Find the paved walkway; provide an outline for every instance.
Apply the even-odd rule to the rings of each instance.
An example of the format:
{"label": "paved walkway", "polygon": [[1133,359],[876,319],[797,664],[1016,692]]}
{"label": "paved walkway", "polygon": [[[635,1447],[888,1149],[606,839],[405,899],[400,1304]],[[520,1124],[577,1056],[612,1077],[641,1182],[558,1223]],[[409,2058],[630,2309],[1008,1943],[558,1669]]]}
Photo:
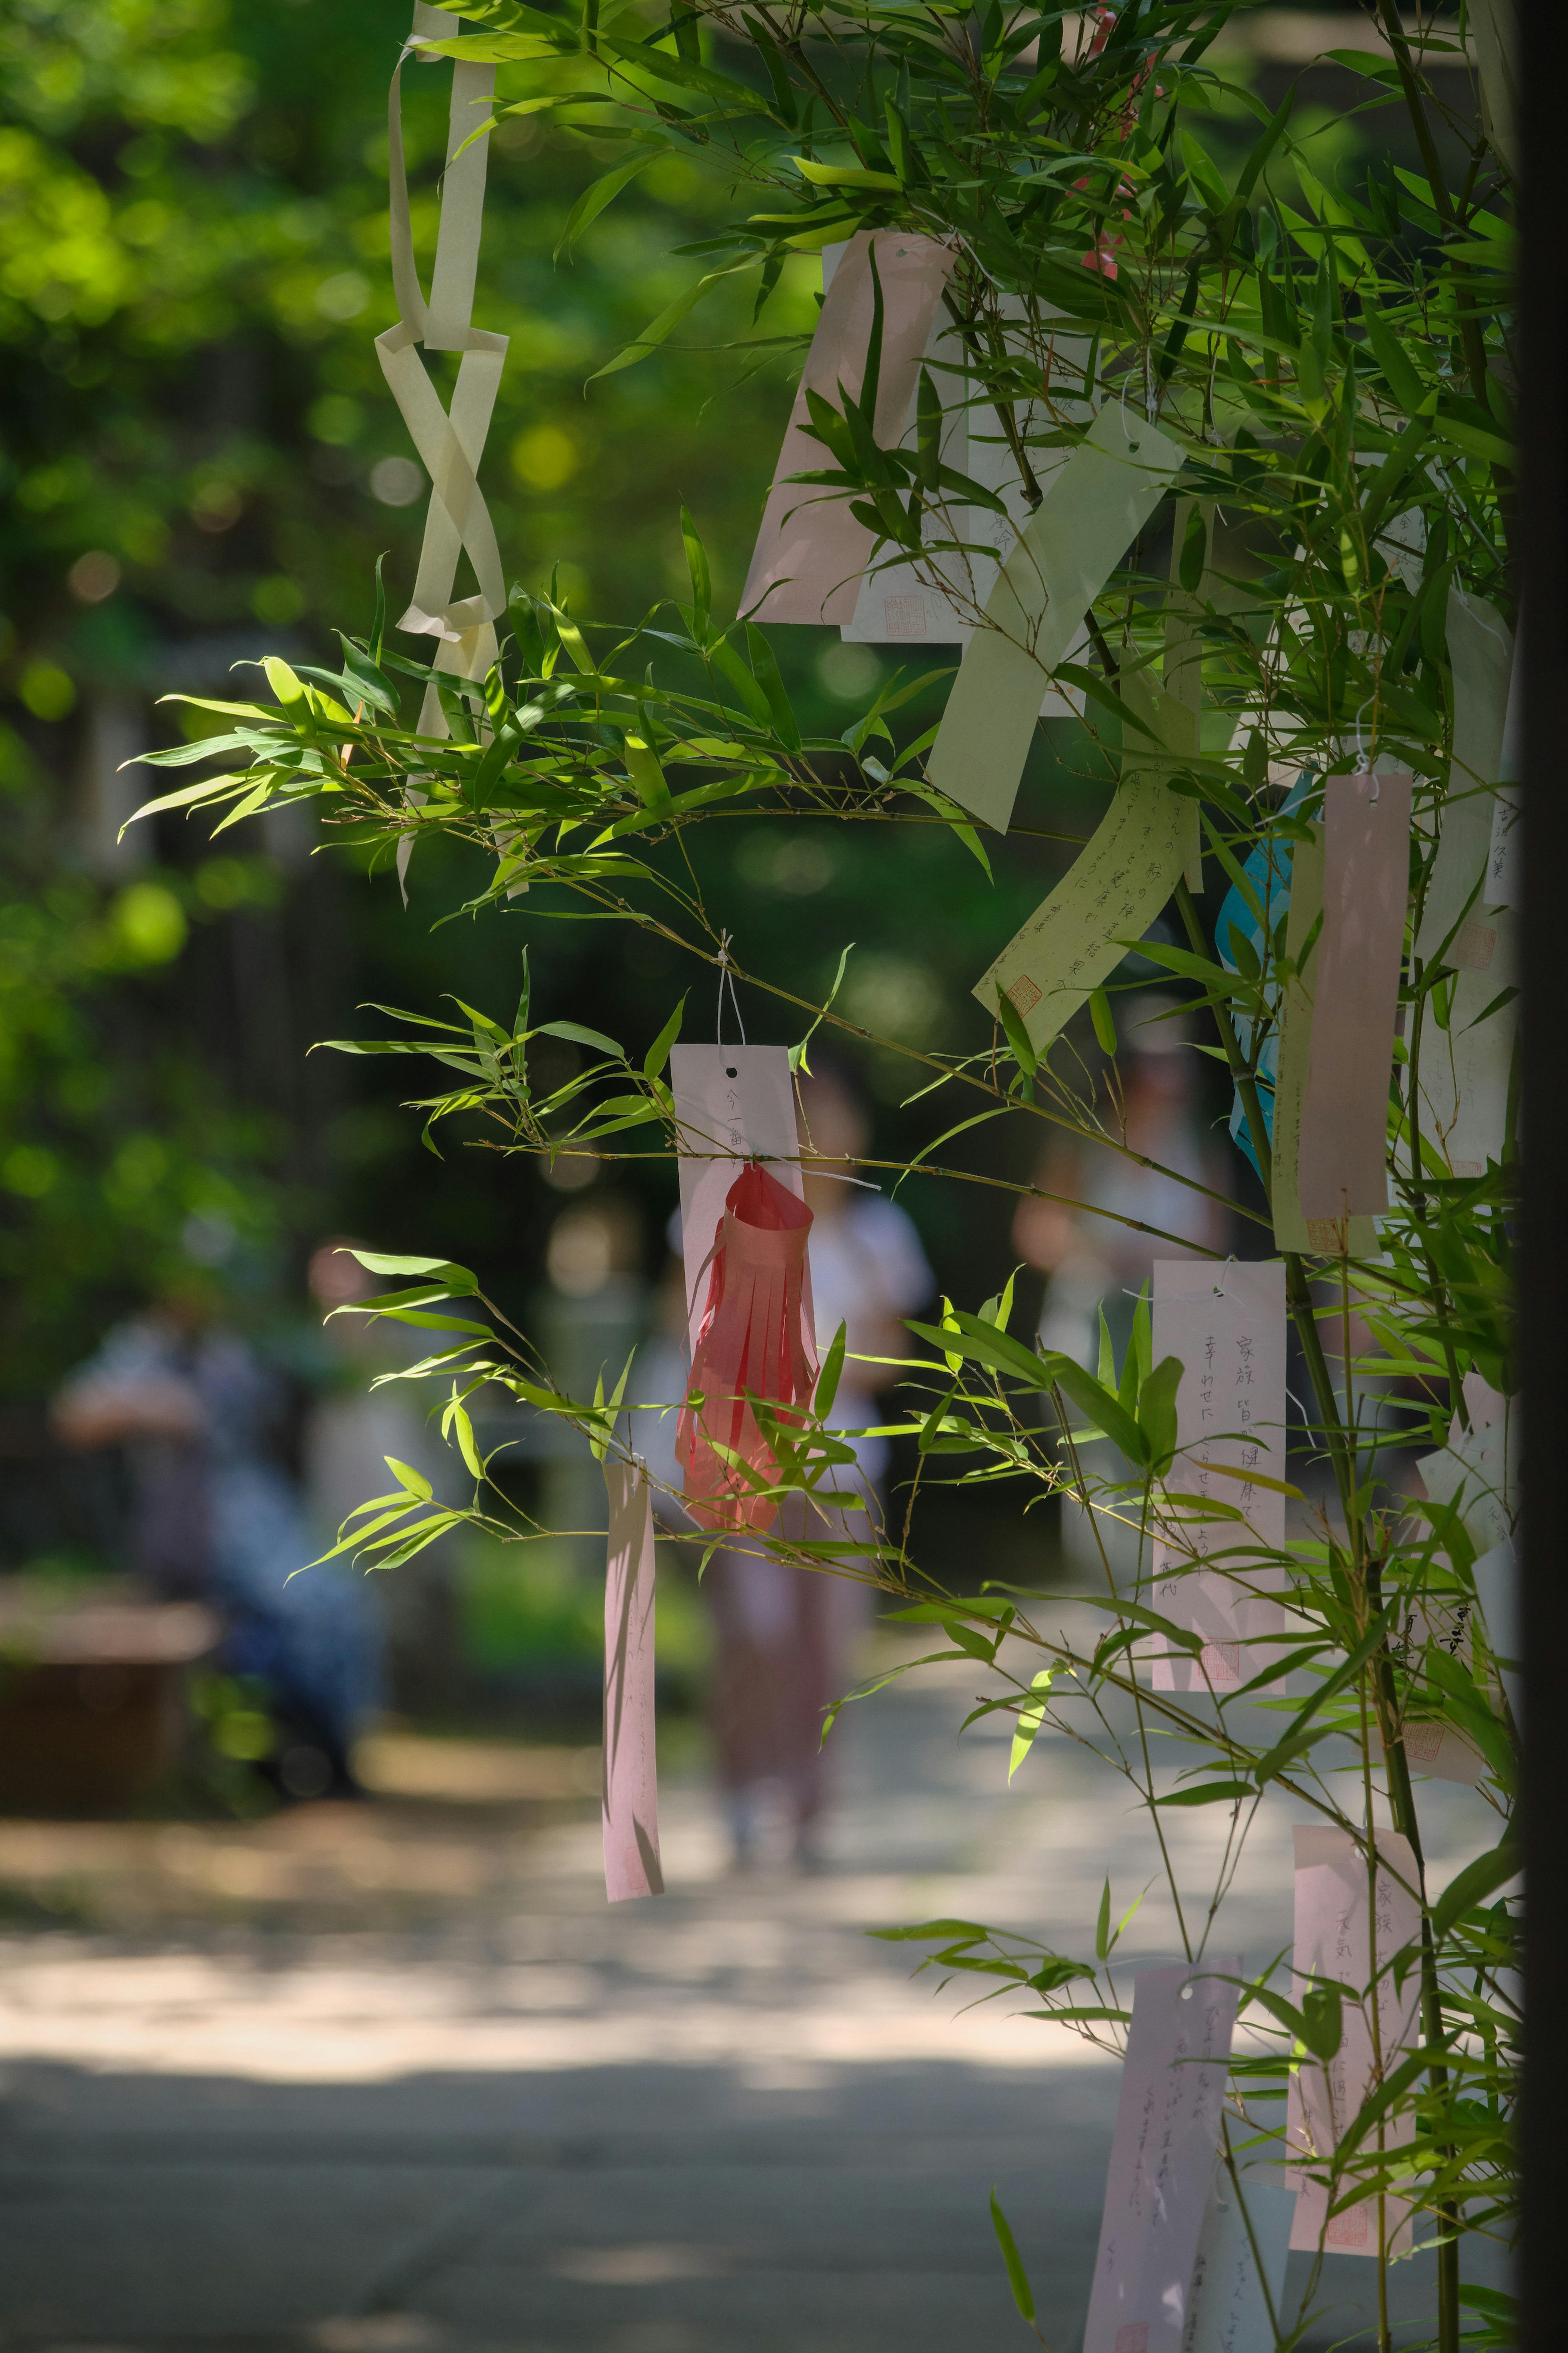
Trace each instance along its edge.
{"label": "paved walkway", "polygon": [[[374,1759],[385,1795],[374,1806],[307,1808],[258,1826],[0,1824],[0,1889],[32,1923],[0,1940],[0,2345],[51,2353],[956,2353],[1034,2341],[1014,2312],[987,2216],[994,2182],[1025,2253],[1053,2353],[1073,2353],[1088,2293],[1116,2093],[1116,2067],[999,2003],[957,2017],[972,1989],[911,1978],[911,1948],[867,1939],[865,1929],[945,1915],[1011,1925],[1071,1950],[1088,1947],[1106,1872],[1121,1911],[1151,1874],[1143,1831],[1116,1786],[1067,1738],[1043,1741],[1008,1792],[1005,1736],[957,1730],[981,1677],[964,1666],[847,1710],[836,1735],[842,1793],[825,1874],[726,1876],[717,1816],[694,1762],[664,1780],[666,1900],[607,1909],[602,1901],[593,1754],[387,1741]],[[1282,1810],[1248,1855],[1226,1943],[1261,1957],[1289,1937],[1289,1821]],[[1438,1845],[1454,1857],[1488,1839],[1476,1799],[1445,1796]],[[1128,1935],[1134,1954],[1171,1953],[1174,1926],[1152,1891]],[[1211,1837],[1202,1813],[1166,1818],[1194,1863]],[[1363,2270],[1344,2260],[1335,2293],[1359,2291]]]}

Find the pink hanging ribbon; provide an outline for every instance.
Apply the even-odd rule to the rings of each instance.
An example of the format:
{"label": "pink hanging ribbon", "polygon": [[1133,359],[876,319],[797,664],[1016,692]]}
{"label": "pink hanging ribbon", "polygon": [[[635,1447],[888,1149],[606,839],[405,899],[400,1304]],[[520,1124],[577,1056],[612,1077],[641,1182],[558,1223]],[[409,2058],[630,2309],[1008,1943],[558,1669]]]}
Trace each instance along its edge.
{"label": "pink hanging ribbon", "polygon": [[702,1526],[766,1533],[777,1516],[777,1502],[757,1494],[739,1470],[714,1451],[715,1440],[767,1479],[776,1475],[776,1461],[755,1419],[747,1394],[785,1407],[807,1401],[818,1367],[805,1315],[806,1247],[813,1213],[763,1168],[752,1163],[731,1186],[714,1237],[708,1293],[677,1440],[689,1513]]}
{"label": "pink hanging ribbon", "polygon": [[606,1897],[611,1903],[664,1893],[658,1842],[655,1735],[654,1535],[650,1492],[640,1464],[609,1459],[604,1466],[610,1508],[605,1586],[604,1742],[602,1807]]}
{"label": "pink hanging ribbon", "polygon": [[[850,240],[827,289],[795,402],[742,598],[742,609],[764,621],[846,624],[853,619],[859,583],[872,558],[874,533],[851,513],[849,498],[787,478],[833,467],[832,454],[806,434],[808,388],[839,407],[841,385],[852,399],[860,396],[872,322],[871,233],[861,231]],[[875,419],[878,444],[895,447],[903,432],[938,301],[958,258],[956,251],[927,237],[879,230],[875,251],[884,305],[883,340]]]}
{"label": "pink hanging ribbon", "polygon": [[1310,1220],[1382,1213],[1388,1206],[1386,1163],[1389,1094],[1406,906],[1413,778],[1405,772],[1387,767],[1369,775],[1329,776],[1324,786],[1324,899],[1322,929],[1316,959],[1309,1071],[1302,1111],[1298,1183],[1302,1213]]}

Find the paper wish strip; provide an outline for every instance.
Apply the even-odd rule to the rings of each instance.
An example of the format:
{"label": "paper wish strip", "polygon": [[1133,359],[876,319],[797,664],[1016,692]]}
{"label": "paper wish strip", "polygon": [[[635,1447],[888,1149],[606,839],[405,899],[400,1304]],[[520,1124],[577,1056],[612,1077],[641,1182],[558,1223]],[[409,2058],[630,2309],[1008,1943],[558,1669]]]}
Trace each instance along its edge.
{"label": "paper wish strip", "polygon": [[655,1544],[650,1490],[640,1464],[610,1458],[605,1465],[609,1516],[605,1609],[605,1671],[602,1816],[606,1896],[611,1903],[664,1893],[658,1828],[655,1694]]}
{"label": "paper wish strip", "polygon": [[[1285,1478],[1286,1273],[1281,1261],[1154,1261],[1152,1276],[1152,1359],[1177,1357],[1184,1367],[1177,1393],[1177,1456],[1165,1483],[1166,1494],[1228,1505],[1245,1513],[1245,1526],[1226,1518],[1199,1523],[1173,1517],[1154,1542],[1152,1605],[1163,1616],[1205,1638],[1200,1658],[1162,1647],[1153,1659],[1154,1689],[1223,1693],[1256,1679],[1287,1625],[1285,1567],[1256,1559],[1255,1547],[1279,1553],[1285,1540],[1285,1496],[1214,1466]],[[1226,1567],[1192,1567],[1193,1555],[1212,1552],[1227,1556]]]}
{"label": "paper wish strip", "polygon": [[1523,808],[1519,789],[1522,775],[1523,746],[1522,643],[1516,650],[1510,675],[1499,774],[1502,787],[1494,803],[1487,878],[1482,895],[1489,906],[1505,905],[1518,909],[1522,903],[1522,839],[1519,826]]}
{"label": "paper wish strip", "polygon": [[[965,543],[964,548],[933,551],[918,563],[883,554],[860,585],[854,617],[841,631],[846,642],[897,644],[918,639],[966,646],[993,591],[1001,564],[1009,554],[1031,515],[1015,448],[998,409],[982,396],[968,365],[963,332],[943,301],[934,317],[924,362],[943,404],[942,463],[996,495],[1005,512],[953,497],[927,537],[945,536]],[[1080,388],[1091,360],[1090,339],[1030,317],[1022,299],[1004,293],[998,300],[1008,353],[1041,383],[1037,395],[1012,404],[1013,432],[1026,448],[1037,484],[1045,491],[1071,456],[1069,448],[1040,448],[1038,438],[1068,422],[1088,427],[1095,412]],[[1040,717],[1083,714],[1083,691],[1067,681],[1047,681],[1040,704]],[[911,401],[902,445],[912,449],[918,439],[918,399]],[[1088,629],[1081,627],[1065,659],[1089,659]],[[824,252],[825,276],[837,249]]]}
{"label": "paper wish strip", "polygon": [[1240,2196],[1226,2165],[1217,2162],[1194,2269],[1183,2353],[1262,2353],[1276,2338],[1269,2314],[1281,2315],[1295,2198],[1276,2167],[1257,2167],[1242,2172]]}
{"label": "paper wish strip", "polygon": [[[1511,907],[1497,907],[1463,923],[1445,962],[1456,965],[1447,1027],[1440,1027],[1429,997],[1421,1023],[1417,1062],[1400,1074],[1408,1111],[1413,1073],[1419,1080],[1415,1105],[1425,1167],[1435,1159],[1455,1177],[1484,1176],[1489,1161],[1500,1163],[1508,1136],[1508,1115],[1518,1022],[1517,982],[1520,917]],[[1401,1146],[1400,1166],[1409,1167],[1409,1149]]]}
{"label": "paper wish strip", "polygon": [[[1307,1220],[1300,1201],[1299,1167],[1314,1014],[1313,996],[1321,955],[1324,880],[1321,825],[1318,825],[1311,842],[1297,842],[1293,850],[1286,956],[1296,969],[1280,994],[1271,1145],[1272,1215],[1276,1246],[1283,1251],[1311,1251],[1333,1256],[1346,1250],[1352,1258],[1373,1258],[1379,1249],[1376,1228],[1372,1216],[1352,1216],[1347,1232],[1335,1219]],[[1320,936],[1308,946],[1316,927]]]}
{"label": "paper wish strip", "polygon": [[1313,973],[1313,1015],[1297,1161],[1300,1208],[1309,1224],[1329,1220],[1342,1229],[1351,1217],[1386,1209],[1389,1099],[1406,911],[1412,779],[1405,771],[1385,768],[1368,775],[1329,776],[1324,785],[1323,923]]}
{"label": "paper wish strip", "polygon": [[1184,2353],[1194,2275],[1208,2209],[1238,1989],[1222,1978],[1242,1975],[1240,1956],[1221,1956],[1202,1964],[1144,1968],[1136,1979],[1083,2353]]}
{"label": "paper wish strip", "polygon": [[[859,232],[849,243],[831,273],[769,493],[742,600],[742,611],[763,622],[844,623],[854,618],[860,583],[871,558],[875,534],[851,513],[849,497],[789,477],[828,470],[835,462],[826,448],[808,436],[808,390],[840,406],[840,388],[858,400],[862,389],[873,315],[870,232]],[[956,251],[930,238],[879,230],[875,247],[884,308],[884,330],[875,418],[878,444],[894,446],[902,433],[942,291],[957,260]]]}
{"label": "paper wish strip", "polygon": [[[1187,838],[1180,798],[1164,783],[1173,761],[1129,730],[1122,757],[1122,775],[1110,810],[1067,874],[977,983],[972,993],[995,1019],[1000,988],[1021,1017],[1036,1051],[1041,1053],[1126,954],[1122,942],[1142,937],[1164,907],[1183,871]],[[1191,755],[1192,716],[1180,703],[1136,674],[1124,681],[1123,691],[1175,756]]]}
{"label": "paper wish strip", "polygon": [[927,763],[928,781],[986,825],[1006,831],[1048,679],[1081,630],[1086,614],[1180,470],[1185,452],[1152,426],[1110,401],[1055,480],[1005,563],[985,607],[985,625],[969,640]]}
{"label": "paper wish strip", "polygon": [[[947,567],[940,557],[920,565],[910,559],[889,560],[891,551],[887,551],[858,583],[853,615],[841,625],[845,642],[962,644],[970,633],[966,616],[945,591],[940,576]],[[935,305],[921,362],[943,406],[940,462],[956,473],[968,472],[968,385],[962,330],[940,298]],[[899,445],[911,450],[919,445],[919,371]],[[824,291],[829,290],[837,264],[848,248],[847,244],[824,247]],[[967,537],[968,507],[956,505],[951,512],[949,535]],[[869,279],[867,275],[862,341],[868,341],[871,322]]]}
{"label": "paper wish strip", "polygon": [[[1327,2063],[1304,2056],[1291,2078],[1287,2119],[1287,2143],[1298,2194],[1290,2241],[1291,2249],[1378,2255],[1378,2199],[1373,2195],[1330,2215],[1350,2184],[1341,2176],[1331,2197],[1327,2176],[1335,2149],[1373,2088],[1376,2075],[1369,1997],[1376,1967],[1376,2016],[1385,2078],[1414,2044],[1420,1973],[1412,1968],[1396,1994],[1390,1966],[1396,1954],[1419,1937],[1418,1874],[1409,1842],[1390,1830],[1377,1831],[1376,1905],[1370,1905],[1368,1859],[1352,1835],[1331,1825],[1295,1827],[1294,1996],[1298,2004],[1315,1981],[1330,1980],[1352,1989],[1342,2005],[1343,2030],[1339,2052]],[[1383,2202],[1389,2251],[1403,2252],[1410,2245],[1410,2206],[1391,2195]]]}
{"label": "paper wish strip", "polygon": [[1428,880],[1415,952],[1426,962],[1436,958],[1462,967],[1479,950],[1469,935],[1474,928],[1486,929],[1487,872],[1490,848],[1496,785],[1500,777],[1513,641],[1506,624],[1491,605],[1453,587],[1448,594],[1447,632],[1453,677],[1454,728],[1448,788],[1438,811],[1439,839]]}

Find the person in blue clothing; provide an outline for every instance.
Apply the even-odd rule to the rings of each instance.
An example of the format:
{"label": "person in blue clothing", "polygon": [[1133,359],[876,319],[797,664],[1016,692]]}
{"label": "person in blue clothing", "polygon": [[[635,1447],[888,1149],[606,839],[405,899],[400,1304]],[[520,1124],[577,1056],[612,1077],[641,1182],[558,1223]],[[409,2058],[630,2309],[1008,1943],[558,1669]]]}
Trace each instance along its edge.
{"label": "person in blue clothing", "polygon": [[132,1567],[159,1593],[205,1599],[224,1623],[222,1664],[231,1673],[261,1679],[279,1737],[266,1768],[283,1796],[298,1799],[355,1794],[351,1746],[358,1728],[381,1701],[380,1630],[362,1577],[335,1562],[305,1568],[317,1553],[294,1484],[273,1446],[281,1387],[243,1340],[216,1323],[210,1299],[194,1285],[171,1291],[142,1314],[112,1328],[93,1357],[69,1377],[54,1401],[54,1426],[67,1444],[85,1449],[115,1444],[124,1447],[133,1493],[129,1547]]}

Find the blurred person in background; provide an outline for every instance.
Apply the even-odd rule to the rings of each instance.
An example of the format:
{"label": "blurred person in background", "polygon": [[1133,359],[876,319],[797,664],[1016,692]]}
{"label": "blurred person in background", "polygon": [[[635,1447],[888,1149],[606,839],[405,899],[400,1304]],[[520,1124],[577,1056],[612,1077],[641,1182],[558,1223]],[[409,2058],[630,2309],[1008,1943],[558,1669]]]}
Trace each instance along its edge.
{"label": "blurred person in background", "polygon": [[375,1617],[361,1577],[337,1561],[294,1575],[318,1554],[296,1487],[275,1450],[283,1388],[244,1341],[220,1324],[212,1291],[194,1278],[166,1290],[142,1314],[112,1328],[93,1357],[68,1378],[54,1401],[53,1423],[65,1443],[82,1449],[122,1445],[132,1482],[130,1552],[135,1570],[161,1595],[200,1598],[217,1611],[225,1628],[221,1662],[228,1673],[260,1679],[279,1737],[265,1771],[285,1798],[306,1799],[358,1794],[350,1759],[354,1736],[381,1698],[380,1645]]}
{"label": "blurred person in background", "polygon": [[[823,1713],[845,1687],[850,1648],[868,1614],[868,1589],[853,1579],[741,1551],[719,1548],[701,1576],[718,1641],[710,1687],[710,1716],[736,1868],[753,1863],[771,1799],[781,1799],[794,1856],[803,1869],[821,1867],[820,1825],[826,1792]],[[851,1180],[869,1137],[869,1120],[848,1073],[824,1068],[798,1081],[805,1195],[813,1215],[808,1248],[818,1360],[845,1324],[847,1353],[827,1423],[846,1433],[877,1421],[877,1393],[887,1382],[872,1359],[908,1353],[901,1320],[928,1303],[935,1284],[917,1232],[907,1213],[879,1192]],[[670,1222],[671,1261],[664,1286],[662,1328],[639,1366],[640,1395],[668,1409],[683,1393],[688,1375],[686,1304],[679,1213]],[[835,1486],[858,1489],[863,1502],[826,1518],[796,1504],[781,1514],[780,1532],[796,1536],[864,1538],[880,1520],[879,1485],[889,1457],[885,1438],[856,1436],[856,1469],[837,1472]],[[664,1485],[679,1491],[674,1409],[634,1413],[632,1441]],[[694,1533],[679,1505],[660,1510],[674,1533]]]}
{"label": "blurred person in background", "polygon": [[[1104,1088],[1100,1114],[1108,1134],[1154,1166],[1074,1136],[1054,1133],[1034,1171],[1033,1184],[1068,1200],[1023,1198],[1015,1215],[1013,1239],[1017,1256],[1047,1277],[1037,1342],[1095,1371],[1099,1363],[1102,1314],[1119,1369],[1131,1338],[1137,1300],[1152,1275],[1153,1260],[1226,1252],[1232,1241],[1227,1206],[1179,1180],[1184,1177],[1223,1193],[1231,1180],[1225,1145],[1203,1127],[1186,1017],[1166,997],[1132,998],[1120,1019],[1124,1050],[1118,1059],[1119,1086]],[[1074,1570],[1097,1577],[1109,1566],[1119,1580],[1140,1572],[1140,1544],[1135,1527],[1106,1510],[1092,1515],[1063,1499],[1063,1556]],[[1108,1440],[1079,1451],[1090,1481],[1120,1476],[1121,1459]],[[1183,1240],[1163,1239],[1117,1219],[1131,1219]]]}

